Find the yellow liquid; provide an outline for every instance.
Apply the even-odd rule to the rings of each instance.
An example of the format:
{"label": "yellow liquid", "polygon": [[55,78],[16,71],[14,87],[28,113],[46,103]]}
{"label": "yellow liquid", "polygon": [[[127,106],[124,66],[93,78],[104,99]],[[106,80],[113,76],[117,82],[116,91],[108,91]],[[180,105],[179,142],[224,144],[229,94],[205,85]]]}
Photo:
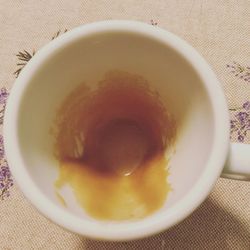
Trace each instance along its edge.
{"label": "yellow liquid", "polygon": [[103,176],[89,170],[89,167],[77,162],[65,162],[61,166],[60,175],[56,183],[56,187],[60,188],[63,184],[68,183],[72,188],[79,203],[85,210],[88,214],[95,218],[105,220],[113,220],[136,219],[144,217],[159,209],[163,205],[170,187],[167,181],[166,159],[165,161],[161,156],[161,159],[155,159],[147,163],[147,166],[137,170],[128,176]]}

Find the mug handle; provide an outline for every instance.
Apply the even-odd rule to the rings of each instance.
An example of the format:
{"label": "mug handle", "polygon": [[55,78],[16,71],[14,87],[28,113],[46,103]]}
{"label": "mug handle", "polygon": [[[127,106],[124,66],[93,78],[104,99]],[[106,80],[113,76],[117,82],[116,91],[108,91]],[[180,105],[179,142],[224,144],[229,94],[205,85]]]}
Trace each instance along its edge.
{"label": "mug handle", "polygon": [[228,157],[223,170],[222,173],[221,177],[222,177],[239,180],[246,180],[250,181],[250,145],[241,143],[230,143],[229,152]]}

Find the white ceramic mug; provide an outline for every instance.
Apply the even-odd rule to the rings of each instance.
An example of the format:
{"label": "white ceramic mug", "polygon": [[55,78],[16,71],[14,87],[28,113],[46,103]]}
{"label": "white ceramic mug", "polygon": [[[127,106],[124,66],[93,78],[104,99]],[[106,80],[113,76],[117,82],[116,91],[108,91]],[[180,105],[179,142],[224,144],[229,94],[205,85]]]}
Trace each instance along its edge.
{"label": "white ceramic mug", "polygon": [[[138,22],[130,21],[104,21],[81,26],[69,31],[51,42],[39,51],[35,55],[25,67],[16,81],[8,100],[4,122],[4,140],[7,159],[12,173],[20,188],[28,199],[48,218],[67,229],[82,235],[93,238],[111,240],[128,240],[147,236],[169,228],[185,218],[197,208],[207,196],[220,175],[250,177],[250,149],[249,145],[229,144],[229,119],[228,110],[223,92],[217,78],[203,58],[187,43],[174,35],[162,29]],[[58,164],[53,155],[53,139],[49,131],[57,109],[69,92],[82,82],[89,83],[90,87],[101,79],[106,72],[113,69],[117,69],[141,75],[149,81],[154,89],[158,91],[164,104],[175,117],[179,125],[176,152],[171,159],[169,180],[173,189],[163,208],[148,217],[137,221],[107,222],[98,221],[89,217],[78,209],[76,204],[64,208],[55,195],[54,183],[58,174]],[[73,195],[69,193],[67,199],[73,199]]]}

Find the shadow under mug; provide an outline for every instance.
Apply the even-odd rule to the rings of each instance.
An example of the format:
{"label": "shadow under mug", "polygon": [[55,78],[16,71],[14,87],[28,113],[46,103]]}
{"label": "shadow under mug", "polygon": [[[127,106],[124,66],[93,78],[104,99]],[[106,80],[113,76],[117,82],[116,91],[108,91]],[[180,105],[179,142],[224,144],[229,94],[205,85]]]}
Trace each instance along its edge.
{"label": "shadow under mug", "polygon": [[[138,22],[130,21],[103,21],[81,26],[65,33],[38,51],[22,71],[15,83],[8,100],[5,113],[4,126],[4,140],[7,159],[11,170],[20,188],[28,199],[48,218],[67,229],[82,235],[93,238],[109,240],[129,240],[147,236],[169,228],[185,218],[198,207],[207,196],[220,175],[235,178],[250,178],[250,149],[248,145],[238,144],[230,144],[229,137],[229,116],[224,94],[214,73],[202,57],[188,44],[176,36],[162,29]],[[58,172],[58,164],[53,155],[53,138],[49,132],[57,109],[67,95],[81,83],[85,82],[91,89],[109,71],[115,69],[121,70],[135,74],[141,75],[150,82],[150,86],[158,92],[164,105],[176,118],[178,125],[178,138],[176,144],[176,152],[172,157],[170,163],[170,174],[169,181],[173,189],[162,208],[151,216],[135,221],[109,222],[95,220],[89,217],[73,203],[67,207],[62,206],[55,194],[54,185]],[[74,199],[70,193],[68,199]]]}

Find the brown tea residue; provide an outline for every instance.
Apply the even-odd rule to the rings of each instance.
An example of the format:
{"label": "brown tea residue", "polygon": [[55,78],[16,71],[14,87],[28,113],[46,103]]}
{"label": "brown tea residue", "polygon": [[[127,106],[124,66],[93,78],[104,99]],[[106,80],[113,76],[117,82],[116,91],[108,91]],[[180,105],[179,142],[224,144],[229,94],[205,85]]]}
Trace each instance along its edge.
{"label": "brown tea residue", "polygon": [[59,111],[56,118],[56,139],[55,152],[60,164],[60,174],[55,184],[58,190],[65,184],[69,184],[72,188],[79,203],[89,215],[95,218],[105,220],[121,220],[142,218],[154,212],[163,205],[171,188],[167,180],[168,175],[166,151],[174,143],[176,132],[176,126],[174,120],[162,104],[158,94],[149,88],[149,83],[142,77],[119,71],[111,71],[105,77],[94,90],[82,84],[66,98]]}

